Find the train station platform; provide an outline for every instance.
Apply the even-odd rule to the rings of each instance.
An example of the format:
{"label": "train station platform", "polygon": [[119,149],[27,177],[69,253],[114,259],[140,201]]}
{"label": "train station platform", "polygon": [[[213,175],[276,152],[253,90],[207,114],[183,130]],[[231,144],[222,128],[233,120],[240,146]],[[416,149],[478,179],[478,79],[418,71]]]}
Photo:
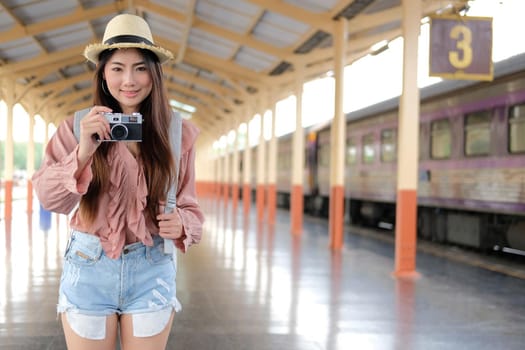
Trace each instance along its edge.
{"label": "train station platform", "polygon": [[[289,212],[277,211],[277,223],[273,226],[257,222],[254,205],[249,215],[243,215],[241,206],[235,214],[231,209],[210,199],[202,202],[207,218],[202,242],[184,255],[179,255],[178,296],[184,308],[177,314],[167,349],[269,350],[372,349],[428,350],[459,349],[523,349],[525,342],[525,280],[424,252],[418,251],[417,262],[419,277],[414,279],[397,279],[392,276],[394,265],[394,247],[389,241],[354,233],[350,227],[345,228],[345,247],[335,254],[328,248],[327,221],[304,217],[304,232],[298,236],[290,234]],[[67,217],[40,215],[37,202],[33,215],[27,215],[25,200],[14,201],[12,222],[0,221],[0,350],[66,349],[62,331],[55,310],[62,257],[68,237]]]}

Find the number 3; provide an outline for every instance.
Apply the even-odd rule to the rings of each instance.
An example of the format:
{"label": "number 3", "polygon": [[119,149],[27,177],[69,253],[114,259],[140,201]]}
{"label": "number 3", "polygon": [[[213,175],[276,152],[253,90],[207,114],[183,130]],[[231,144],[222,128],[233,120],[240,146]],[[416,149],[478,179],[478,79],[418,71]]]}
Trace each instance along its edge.
{"label": "number 3", "polygon": [[[462,69],[468,67],[472,62],[473,57],[472,52],[472,32],[467,26],[458,25],[453,27],[450,33],[450,38],[456,40],[457,40],[456,47],[459,50],[449,52],[449,61],[454,67],[458,69]],[[461,51],[461,56],[459,51]]]}

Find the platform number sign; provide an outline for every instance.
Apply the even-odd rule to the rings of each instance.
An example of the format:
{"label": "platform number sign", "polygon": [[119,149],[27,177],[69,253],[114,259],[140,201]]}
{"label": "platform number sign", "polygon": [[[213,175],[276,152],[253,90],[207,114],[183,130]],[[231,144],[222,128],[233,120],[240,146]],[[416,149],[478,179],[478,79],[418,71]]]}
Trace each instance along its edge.
{"label": "platform number sign", "polygon": [[479,80],[493,80],[492,45],[492,18],[488,17],[449,16],[431,16],[430,29],[430,67],[429,72],[430,76],[436,76],[448,79]]}

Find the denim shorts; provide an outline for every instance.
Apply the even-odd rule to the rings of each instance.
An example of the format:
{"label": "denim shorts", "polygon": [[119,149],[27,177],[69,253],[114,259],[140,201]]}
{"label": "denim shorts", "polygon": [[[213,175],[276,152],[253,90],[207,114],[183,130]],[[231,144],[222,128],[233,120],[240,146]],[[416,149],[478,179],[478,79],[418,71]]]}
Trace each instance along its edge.
{"label": "denim shorts", "polygon": [[153,236],[154,244],[151,248],[140,242],[126,245],[118,259],[108,258],[103,251],[99,238],[93,235],[73,230],[66,249],[60,285],[57,312],[66,314],[67,320],[72,329],[82,337],[90,339],[105,339],[105,317],[114,314],[131,314],[133,318],[133,331],[135,336],[146,337],[160,333],[166,326],[173,311],[179,311],[181,307],[176,297],[176,254],[164,254],[164,240],[158,236]]}

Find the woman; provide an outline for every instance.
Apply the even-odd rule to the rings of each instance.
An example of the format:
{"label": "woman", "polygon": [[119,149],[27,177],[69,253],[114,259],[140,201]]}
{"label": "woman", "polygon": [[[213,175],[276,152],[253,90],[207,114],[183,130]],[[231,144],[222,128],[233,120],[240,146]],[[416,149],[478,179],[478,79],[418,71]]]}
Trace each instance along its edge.
{"label": "woman", "polygon": [[[35,190],[43,207],[54,212],[67,214],[74,210],[70,224],[72,231],[66,250],[57,309],[60,313],[68,349],[115,349],[120,328],[121,349],[165,349],[175,312],[180,309],[175,286],[176,264],[172,255],[164,253],[164,241],[173,242],[178,249],[184,252],[192,245],[200,241],[204,218],[196,200],[194,164],[195,154],[194,143],[199,131],[191,124],[183,120],[178,178],[176,172],[177,165],[172,154],[169,131],[172,114],[163,83],[161,64],[174,57],[169,51],[154,45],[150,29],[143,19],[135,15],[123,14],[113,18],[107,25],[102,43],[87,46],[83,55],[96,65],[94,95],[94,105],[80,121],[80,131],[78,144],[73,131],[73,117],[61,123],[47,146],[43,164],[33,177]],[[111,139],[111,131],[107,116],[108,112],[128,114],[139,112],[143,116],[141,142],[105,142]],[[177,206],[173,212],[164,213],[167,191],[176,180],[177,188]]]}

